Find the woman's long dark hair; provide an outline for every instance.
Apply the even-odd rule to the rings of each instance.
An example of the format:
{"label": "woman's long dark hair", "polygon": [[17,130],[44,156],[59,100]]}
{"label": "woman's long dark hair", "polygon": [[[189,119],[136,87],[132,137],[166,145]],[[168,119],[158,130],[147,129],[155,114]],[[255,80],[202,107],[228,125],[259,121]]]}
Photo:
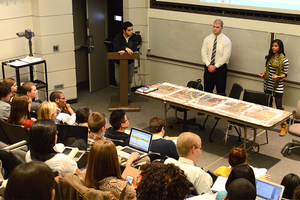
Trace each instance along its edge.
{"label": "woman's long dark hair", "polygon": [[16,95],[13,99],[11,104],[11,108],[10,119],[9,123],[17,125],[21,125],[25,122],[24,121],[32,119],[31,118],[30,113],[28,108],[29,100],[28,96],[24,95]]}
{"label": "woman's long dark hair", "polygon": [[255,177],[253,169],[247,164],[240,164],[233,168],[228,178],[225,186],[226,190],[230,184],[230,183],[239,178],[244,178],[251,182],[255,187],[256,189]]}
{"label": "woman's long dark hair", "polygon": [[290,174],[285,175],[281,182],[281,185],[285,186],[284,192],[282,197],[288,199],[292,199],[294,190],[299,184],[300,186],[300,180],[299,176],[293,173],[288,173]]}
{"label": "woman's long dark hair", "polygon": [[44,162],[49,159],[56,155],[57,152],[52,148],[55,146],[56,129],[56,125],[54,121],[52,120],[46,119],[44,120],[39,120],[34,122],[31,126],[29,133],[29,145],[30,153],[32,160],[35,160]]}
{"label": "woman's long dark hair", "polygon": [[282,41],[280,39],[276,39],[274,40],[273,40],[269,50],[269,54],[265,56],[266,61],[266,65],[267,63],[274,55],[272,48],[273,44],[276,42],[278,44],[279,48],[279,52],[277,53],[281,54],[282,52],[285,57],[284,48],[284,46]]}

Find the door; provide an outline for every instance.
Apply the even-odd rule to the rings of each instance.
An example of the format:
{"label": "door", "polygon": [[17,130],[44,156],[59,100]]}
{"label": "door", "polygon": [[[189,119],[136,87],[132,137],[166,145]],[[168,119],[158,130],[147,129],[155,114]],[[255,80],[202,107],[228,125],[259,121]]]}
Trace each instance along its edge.
{"label": "door", "polygon": [[89,65],[88,63],[89,73],[89,92],[93,92],[102,88],[106,87],[108,85],[107,76],[108,78],[107,69],[107,51],[104,42],[107,37],[106,18],[106,0],[86,0],[87,14],[87,32],[88,48],[89,54],[88,52],[88,57]]}

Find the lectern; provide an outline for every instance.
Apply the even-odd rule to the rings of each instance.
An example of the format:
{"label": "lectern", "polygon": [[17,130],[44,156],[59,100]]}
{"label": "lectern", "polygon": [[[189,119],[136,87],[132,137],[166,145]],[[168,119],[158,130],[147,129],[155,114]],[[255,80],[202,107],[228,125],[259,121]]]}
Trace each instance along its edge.
{"label": "lectern", "polygon": [[108,53],[108,60],[120,60],[120,103],[110,103],[109,108],[109,112],[119,109],[121,109],[125,111],[129,111],[136,112],[140,111],[139,104],[137,103],[128,103],[128,60],[133,59],[139,59],[139,53],[133,53],[133,55],[129,55],[128,53],[123,54],[125,55],[120,55],[116,52],[110,52],[112,53]]}

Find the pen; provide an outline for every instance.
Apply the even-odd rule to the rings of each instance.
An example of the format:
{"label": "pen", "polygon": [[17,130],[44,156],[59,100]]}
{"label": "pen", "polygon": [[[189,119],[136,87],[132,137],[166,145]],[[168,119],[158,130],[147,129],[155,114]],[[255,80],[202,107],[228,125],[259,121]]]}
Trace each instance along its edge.
{"label": "pen", "polygon": [[140,169],[140,166],[139,166],[136,178],[136,181],[135,181],[137,184],[137,180]]}

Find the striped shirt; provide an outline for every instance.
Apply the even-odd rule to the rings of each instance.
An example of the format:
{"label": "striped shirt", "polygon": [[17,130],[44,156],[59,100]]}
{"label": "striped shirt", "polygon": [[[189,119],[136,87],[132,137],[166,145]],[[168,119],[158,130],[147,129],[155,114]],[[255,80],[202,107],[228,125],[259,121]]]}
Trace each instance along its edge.
{"label": "striped shirt", "polygon": [[[283,93],[284,87],[284,85],[283,78],[280,78],[278,84],[277,88],[274,88],[274,81],[271,77],[274,75],[276,75],[276,68],[273,68],[270,63],[269,65],[268,78],[268,80],[266,81],[264,81],[264,88],[265,90],[274,91],[277,93]],[[289,61],[288,61],[287,57],[284,56],[283,59],[282,70],[280,75],[281,75],[285,74],[286,76],[287,77],[289,65]]]}

